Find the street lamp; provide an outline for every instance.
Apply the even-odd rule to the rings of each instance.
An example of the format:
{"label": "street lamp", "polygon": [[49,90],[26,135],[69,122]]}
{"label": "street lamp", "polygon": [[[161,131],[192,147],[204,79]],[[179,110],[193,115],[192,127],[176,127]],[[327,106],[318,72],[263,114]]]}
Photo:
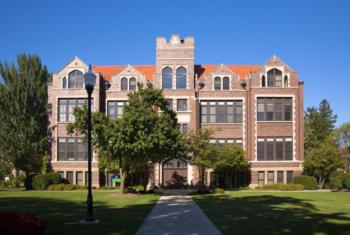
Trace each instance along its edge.
{"label": "street lamp", "polygon": [[95,220],[93,216],[93,207],[92,186],[92,173],[91,169],[92,155],[91,133],[92,126],[91,121],[91,97],[96,81],[96,76],[93,72],[90,64],[88,70],[84,75],[84,80],[85,88],[87,92],[88,96],[88,114],[87,118],[88,128],[88,138],[87,136],[88,144],[88,185],[87,206],[87,214],[85,220],[81,221],[84,223],[98,223],[98,220]]}

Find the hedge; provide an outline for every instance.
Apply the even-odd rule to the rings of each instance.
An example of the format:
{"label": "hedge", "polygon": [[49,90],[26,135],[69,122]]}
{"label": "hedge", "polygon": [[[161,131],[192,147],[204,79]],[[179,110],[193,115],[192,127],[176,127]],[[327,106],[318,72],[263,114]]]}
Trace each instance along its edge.
{"label": "hedge", "polygon": [[300,184],[268,184],[270,185],[265,185],[262,187],[260,188],[259,186],[259,189],[269,190],[273,190],[290,191],[295,191],[304,190],[304,186]]}
{"label": "hedge", "polygon": [[344,174],[343,180],[343,184],[345,188],[350,190],[350,173],[345,173],[347,174]]}
{"label": "hedge", "polygon": [[344,172],[336,172],[332,173],[329,179],[330,181],[330,186],[332,189],[336,189],[339,190],[343,188],[343,181],[345,174]]}
{"label": "hedge", "polygon": [[58,184],[54,184],[49,186],[48,189],[48,190],[57,191],[68,191],[81,189],[85,189],[88,187],[84,186],[68,184],[65,184],[62,183]]}
{"label": "hedge", "polygon": [[42,190],[47,189],[50,185],[57,184],[61,183],[62,181],[60,174],[56,173],[49,173],[45,174],[35,175],[32,180],[32,188],[38,190]]}
{"label": "hedge", "polygon": [[315,177],[311,176],[300,175],[302,176],[297,176],[293,178],[293,183],[295,184],[299,184],[304,186],[304,189],[309,190],[316,190],[318,188],[317,179]]}

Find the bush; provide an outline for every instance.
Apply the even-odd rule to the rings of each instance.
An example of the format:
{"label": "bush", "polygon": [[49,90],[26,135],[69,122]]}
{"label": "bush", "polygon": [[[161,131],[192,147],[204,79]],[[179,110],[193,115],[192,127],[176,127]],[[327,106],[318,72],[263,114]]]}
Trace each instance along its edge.
{"label": "bush", "polygon": [[50,185],[57,184],[61,183],[62,181],[61,176],[57,173],[50,173],[46,174],[42,174],[34,176],[32,180],[32,188],[38,190],[42,190],[47,189]]}
{"label": "bush", "polygon": [[330,179],[330,186],[332,189],[336,189],[339,190],[343,188],[343,181],[345,174],[344,172],[335,172],[331,174]]}
{"label": "bush", "polygon": [[12,188],[18,188],[22,186],[24,186],[25,178],[25,176],[21,175],[19,175],[19,176],[11,178],[9,181],[11,189]]}
{"label": "bush", "polygon": [[141,185],[136,185],[132,186],[128,186],[126,189],[127,193],[139,193],[144,191],[144,187]]}
{"label": "bush", "polygon": [[88,187],[84,186],[68,184],[65,184],[62,183],[58,184],[54,184],[49,186],[48,189],[48,190],[57,191],[68,191],[81,189],[85,189]]}
{"label": "bush", "polygon": [[214,191],[214,193],[219,194],[224,194],[225,190],[222,188],[215,188]]}
{"label": "bush", "polygon": [[60,191],[64,190],[65,184],[61,183],[59,184],[53,184],[48,187],[48,190],[56,191]]}
{"label": "bush", "polygon": [[304,186],[300,184],[296,184],[292,183],[294,184],[275,184],[265,185],[261,188],[260,189],[274,190],[289,191],[293,191],[304,190]]}
{"label": "bush", "polygon": [[1,234],[12,235],[22,234],[31,235],[41,235],[45,234],[45,222],[42,220],[33,215],[21,215],[11,212],[0,212],[0,228]]}
{"label": "bush", "polygon": [[32,185],[32,181],[33,179],[36,175],[34,174],[32,175],[30,175],[25,178],[25,180],[24,185],[27,190],[29,190],[33,189]]}
{"label": "bush", "polygon": [[295,184],[300,184],[304,186],[304,189],[309,190],[316,190],[318,188],[317,179],[315,177],[311,176],[300,175],[302,176],[298,176],[294,177],[293,182]]}
{"label": "bush", "polygon": [[347,174],[344,174],[343,180],[343,184],[346,189],[350,189],[350,173],[345,173]]}

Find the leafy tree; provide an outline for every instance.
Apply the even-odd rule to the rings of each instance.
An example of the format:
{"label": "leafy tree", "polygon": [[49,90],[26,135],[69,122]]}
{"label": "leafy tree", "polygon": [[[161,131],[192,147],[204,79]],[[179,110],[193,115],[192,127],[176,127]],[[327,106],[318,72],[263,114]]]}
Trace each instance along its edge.
{"label": "leafy tree", "polygon": [[41,160],[47,148],[47,123],[48,119],[47,112],[47,83],[49,76],[46,66],[43,66],[38,56],[22,54],[17,56],[17,65],[5,63],[0,63],[0,74],[3,80],[3,85],[0,86],[0,150],[17,171],[22,170],[28,176],[29,172],[40,171]]}
{"label": "leafy tree", "polygon": [[227,188],[231,186],[232,184],[232,177],[234,172],[238,170],[248,169],[249,165],[248,161],[245,158],[245,153],[243,149],[239,145],[233,144],[227,144],[229,145],[225,145],[218,147],[218,154],[213,164],[215,171],[223,171],[225,174],[225,187]]}
{"label": "leafy tree", "polygon": [[[124,193],[124,183],[130,171],[141,165],[148,166],[148,162],[155,163],[170,157],[175,157],[184,152],[184,142],[183,137],[177,127],[177,121],[175,112],[167,108],[167,102],[163,95],[161,90],[150,87],[145,88],[140,84],[138,84],[138,91],[128,94],[128,104],[125,108],[122,118],[118,119],[112,119],[103,113],[93,113],[93,143],[99,150],[104,152],[106,157],[118,165],[121,179],[121,185],[120,190]],[[76,132],[86,136],[86,108],[75,110],[76,119],[75,123],[68,126],[67,129],[70,133]]]}
{"label": "leafy tree", "polygon": [[216,145],[210,144],[209,143],[212,136],[213,131],[210,129],[199,129],[198,131],[190,134],[188,138],[188,151],[191,156],[191,163],[198,166],[198,172],[200,177],[199,182],[201,189],[204,190],[204,173],[206,168],[212,167],[215,158],[217,154],[217,149]]}
{"label": "leafy tree", "polygon": [[305,153],[307,154],[313,147],[317,146],[330,135],[331,135],[334,130],[334,125],[336,121],[337,116],[333,114],[333,112],[328,101],[326,100],[322,100],[318,108],[315,107],[307,108],[307,111],[305,113]]}
{"label": "leafy tree", "polygon": [[343,168],[343,163],[337,151],[337,148],[333,138],[331,136],[321,142],[318,146],[311,149],[305,159],[304,164],[304,171],[309,175],[314,176],[318,178],[318,182],[319,188],[323,188],[325,181],[329,178],[332,173],[336,171],[340,168]]}
{"label": "leafy tree", "polygon": [[[338,128],[336,130],[337,141],[340,148],[350,148],[350,122],[346,122],[348,123],[344,123]],[[344,151],[349,153],[349,149],[348,151]]]}

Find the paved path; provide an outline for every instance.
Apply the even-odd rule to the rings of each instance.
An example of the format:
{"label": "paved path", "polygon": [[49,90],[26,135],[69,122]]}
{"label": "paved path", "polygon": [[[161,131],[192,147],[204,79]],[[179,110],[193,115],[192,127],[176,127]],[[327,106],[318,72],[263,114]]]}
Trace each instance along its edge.
{"label": "paved path", "polygon": [[195,235],[219,235],[221,234],[215,226],[205,215],[202,211],[187,193],[187,191],[166,191],[164,195],[160,198],[158,202],[139,229],[135,235],[188,235],[188,234]]}

